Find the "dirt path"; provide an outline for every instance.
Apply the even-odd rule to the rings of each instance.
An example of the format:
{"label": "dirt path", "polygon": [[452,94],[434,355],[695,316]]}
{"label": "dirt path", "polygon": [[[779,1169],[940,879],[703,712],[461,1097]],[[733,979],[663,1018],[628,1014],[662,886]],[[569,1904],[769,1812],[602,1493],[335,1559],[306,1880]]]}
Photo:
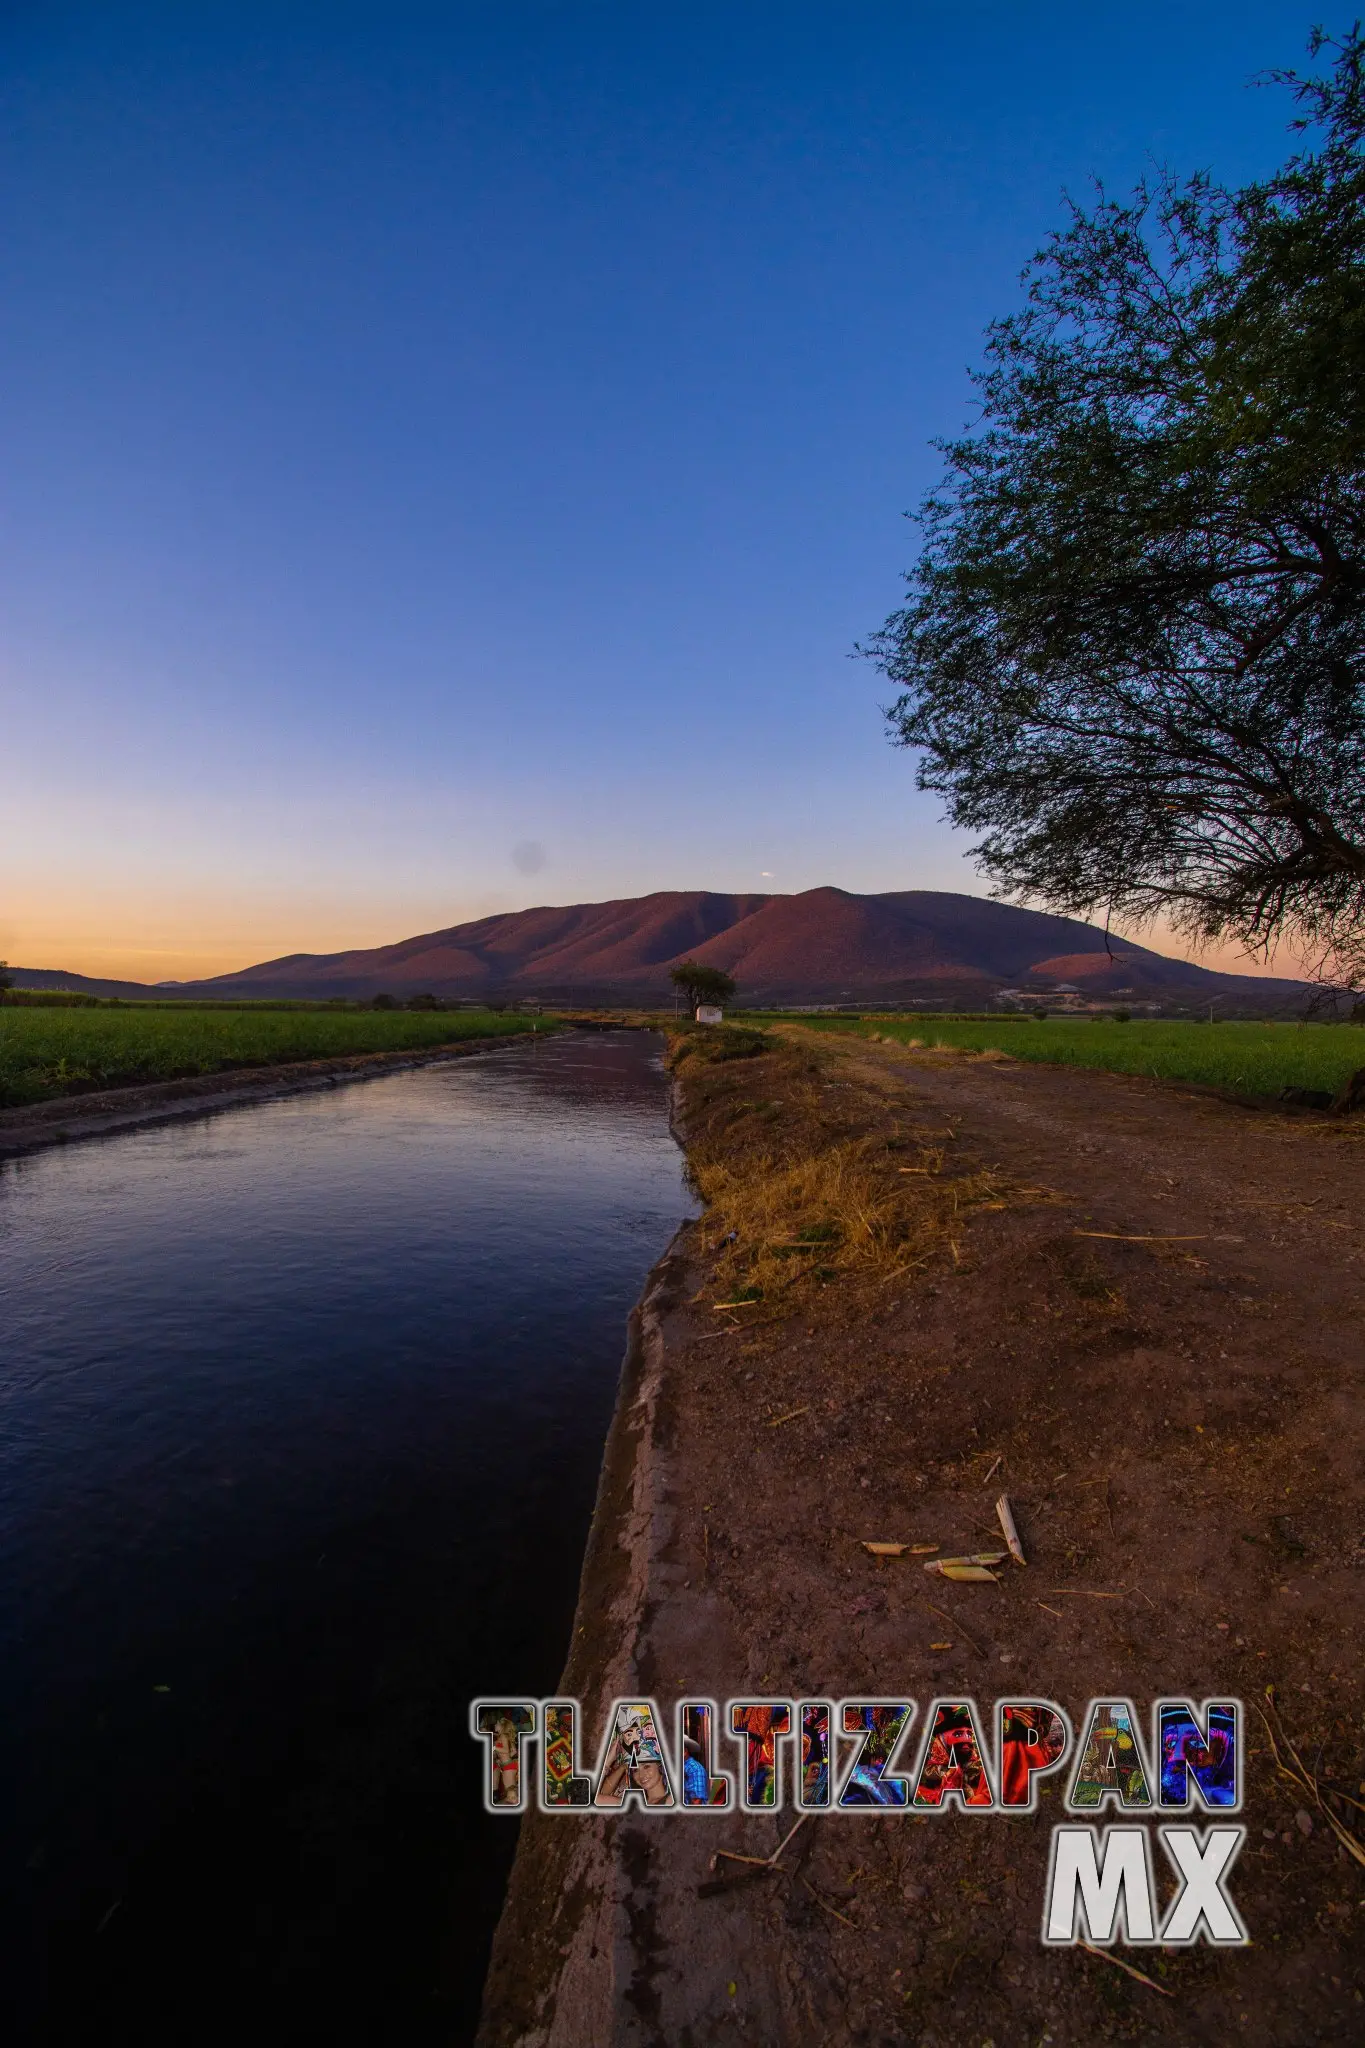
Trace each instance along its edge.
{"label": "dirt path", "polygon": [[[710,1307],[733,1296],[736,1256],[706,1219],[662,1277],[650,1309],[649,1534],[605,1506],[584,1590],[569,1680],[599,1707],[628,1680],[667,1705],[682,1694],[830,1697],[1041,1696],[1080,1716],[1090,1696],[1227,1695],[1255,1704],[1273,1684],[1285,1725],[1308,1760],[1355,1795],[1365,1774],[1362,1624],[1365,1619],[1365,1122],[1282,1118],[1126,1078],[792,1034],[783,1052],[679,1073],[684,1131],[703,1168],[849,1146],[889,1191],[927,1202],[916,1260],[811,1273],[745,1314]],[[716,1846],[768,1853],[791,1817],[528,1821],[488,1989],[486,2042],[1077,2044],[1113,2040],[1297,2045],[1365,2038],[1365,1880],[1309,1799],[1278,1779],[1253,1709],[1244,1849],[1232,1886],[1253,1946],[1136,1955],[1169,1998],[1086,1953],[1039,1946],[1047,1851],[1060,1791],[1031,1819],[833,1815],[805,1826],[791,1873],[699,1899]],[[863,1551],[864,1539],[936,1542],[952,1553],[996,1546],[993,1500],[1007,1486],[1030,1560],[996,1586],[950,1585]],[[601,1591],[625,1548],[646,1596],[608,1618]]]}

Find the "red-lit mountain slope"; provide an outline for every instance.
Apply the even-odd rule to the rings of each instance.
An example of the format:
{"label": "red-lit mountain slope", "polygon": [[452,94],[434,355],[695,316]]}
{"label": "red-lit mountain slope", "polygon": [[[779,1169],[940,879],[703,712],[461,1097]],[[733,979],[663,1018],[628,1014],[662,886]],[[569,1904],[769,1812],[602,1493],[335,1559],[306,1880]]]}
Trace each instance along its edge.
{"label": "red-lit mountain slope", "polygon": [[377,948],[322,955],[296,954],[182,989],[184,994],[311,996],[433,993],[439,996],[637,1002],[669,995],[668,968],[689,955],[734,975],[744,1005],[922,1000],[972,1004],[1004,985],[1045,990],[1061,980],[1095,991],[1206,1000],[1219,992],[1257,1006],[1291,1003],[1299,984],[1214,973],[1115,938],[1110,955],[1102,931],[1085,923],[967,896],[923,890],[862,895],[821,887],[792,897],[672,891],[600,904],[538,908],[495,916]]}

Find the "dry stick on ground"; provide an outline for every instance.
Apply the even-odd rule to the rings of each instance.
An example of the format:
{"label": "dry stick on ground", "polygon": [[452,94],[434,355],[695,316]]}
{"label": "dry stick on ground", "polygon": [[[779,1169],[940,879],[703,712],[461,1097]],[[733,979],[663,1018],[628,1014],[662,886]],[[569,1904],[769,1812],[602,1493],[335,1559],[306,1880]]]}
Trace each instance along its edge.
{"label": "dry stick on ground", "polygon": [[1019,1565],[1023,1566],[1027,1562],[1007,1495],[1002,1493],[996,1504],[996,1513],[1010,1554]]}
{"label": "dry stick on ground", "polygon": [[732,1875],[712,1878],[696,1887],[698,1898],[718,1896],[769,1875],[788,1876],[794,1874],[782,1867],[779,1860],[790,1843],[812,1815],[808,1813],[802,1815],[768,1858],[758,1858],[722,1849],[711,1857],[709,1867],[714,1874],[721,1859],[746,1867]]}
{"label": "dry stick on ground", "polygon": [[[1257,1707],[1267,1729],[1276,1766],[1282,1776],[1310,1797],[1348,1854],[1365,1867],[1365,1848],[1356,1836],[1348,1830],[1324,1800],[1317,1778],[1304,1764],[1281,1722],[1272,1687],[1268,1687],[1265,1694],[1268,1710]],[[1279,1752],[1282,1745],[1290,1760],[1287,1765]]]}
{"label": "dry stick on ground", "polygon": [[794,1825],[780,1843],[769,1860],[774,1866],[785,1850],[808,1820],[812,1818],[811,1814],[807,1813],[800,1816]]}
{"label": "dry stick on ground", "polygon": [[802,1814],[768,1858],[760,1858],[720,1848],[711,1859],[712,1869],[719,1858],[768,1869],[776,1868],[783,1853],[808,1820],[814,1817],[809,1813]]}
{"label": "dry stick on ground", "polygon": [[931,1610],[942,1618],[948,1620],[968,1641],[979,1655],[985,1656],[987,1653],[985,1649],[959,1621],[945,1610],[930,1603]]}
{"label": "dry stick on ground", "polygon": [[1207,1234],[1187,1235],[1157,1234],[1129,1234],[1081,1230],[1073,1230],[1073,1235],[1085,1238],[1124,1242],[1165,1243],[1180,1243],[1207,1241]]}
{"label": "dry stick on ground", "polygon": [[1174,1997],[1174,1992],[1156,1983],[1152,1978],[1106,1950],[1079,1940],[1076,1945],[1085,1952],[1118,1968],[1134,1979],[1166,1997]]}
{"label": "dry stick on ground", "polygon": [[844,1925],[857,1932],[855,1923],[828,1903],[803,1876],[801,1881],[814,1900],[822,1909]]}

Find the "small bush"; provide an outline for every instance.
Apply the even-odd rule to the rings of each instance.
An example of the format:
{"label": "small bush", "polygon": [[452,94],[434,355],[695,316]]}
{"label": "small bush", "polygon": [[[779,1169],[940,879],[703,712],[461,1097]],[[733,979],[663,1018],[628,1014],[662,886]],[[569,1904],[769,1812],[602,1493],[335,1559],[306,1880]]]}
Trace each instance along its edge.
{"label": "small bush", "polygon": [[669,1064],[673,1067],[690,1058],[709,1065],[758,1056],[773,1049],[767,1032],[750,1027],[720,1026],[687,1026],[678,1031],[671,1051]]}

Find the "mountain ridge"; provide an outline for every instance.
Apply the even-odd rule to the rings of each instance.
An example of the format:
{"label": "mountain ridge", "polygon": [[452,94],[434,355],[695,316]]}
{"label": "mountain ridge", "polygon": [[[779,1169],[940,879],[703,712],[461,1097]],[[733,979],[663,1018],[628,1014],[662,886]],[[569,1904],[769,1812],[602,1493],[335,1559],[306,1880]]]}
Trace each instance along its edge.
{"label": "mountain ridge", "polygon": [[669,968],[688,957],[733,974],[744,1005],[948,1001],[964,1007],[1009,984],[1043,993],[1063,981],[1107,1000],[1111,994],[1170,1001],[1236,997],[1243,1007],[1265,1010],[1300,1001],[1303,981],[1229,974],[1179,961],[1080,920],[952,892],[909,890],[859,894],[825,886],[795,894],[660,890],[645,896],[498,913],[382,946],[320,954],[292,953],[205,980],[156,986],[60,975],[57,970],[11,970],[16,978],[136,998],[366,998],[385,991],[401,997],[428,992],[445,999],[649,1002],[672,997]]}

